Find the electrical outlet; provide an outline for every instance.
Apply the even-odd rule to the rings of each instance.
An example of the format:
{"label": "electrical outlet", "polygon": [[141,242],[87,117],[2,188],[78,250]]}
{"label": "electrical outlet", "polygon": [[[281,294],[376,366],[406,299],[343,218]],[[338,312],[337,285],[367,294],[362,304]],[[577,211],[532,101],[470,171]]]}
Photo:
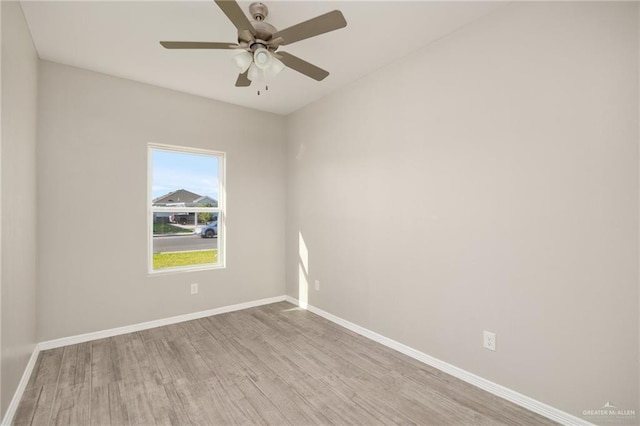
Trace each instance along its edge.
{"label": "electrical outlet", "polygon": [[320,290],[320,282],[319,280],[315,280],[315,290],[318,291]]}
{"label": "electrical outlet", "polygon": [[496,351],[496,334],[492,332],[487,331],[483,331],[483,347],[487,349],[492,351]]}
{"label": "electrical outlet", "polygon": [[197,294],[198,292],[198,283],[192,283],[191,286],[191,294]]}

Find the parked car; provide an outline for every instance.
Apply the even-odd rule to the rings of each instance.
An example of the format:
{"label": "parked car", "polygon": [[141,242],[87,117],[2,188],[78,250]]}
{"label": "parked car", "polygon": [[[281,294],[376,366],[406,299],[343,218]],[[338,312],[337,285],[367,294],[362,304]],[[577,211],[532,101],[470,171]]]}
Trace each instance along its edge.
{"label": "parked car", "polygon": [[212,238],[217,237],[218,233],[218,222],[214,221],[201,228],[199,233],[202,238]]}
{"label": "parked car", "polygon": [[170,215],[170,221],[171,223],[175,223],[183,225],[194,224],[196,216],[195,213],[178,213]]}

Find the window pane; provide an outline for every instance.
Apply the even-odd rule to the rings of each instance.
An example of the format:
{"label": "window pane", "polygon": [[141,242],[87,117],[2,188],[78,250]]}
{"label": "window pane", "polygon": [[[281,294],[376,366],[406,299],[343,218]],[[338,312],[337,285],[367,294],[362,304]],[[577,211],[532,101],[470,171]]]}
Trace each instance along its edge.
{"label": "window pane", "polygon": [[195,154],[152,149],[152,175],[151,202],[153,206],[168,207],[219,207],[218,202],[220,193],[219,170],[219,157],[215,155]]}
{"label": "window pane", "polygon": [[[218,264],[218,228],[217,213],[189,212],[184,212],[180,215],[171,213],[159,212],[153,212],[153,239],[152,243],[153,257],[153,270],[170,268]],[[182,224],[180,219],[186,219],[186,223]]]}

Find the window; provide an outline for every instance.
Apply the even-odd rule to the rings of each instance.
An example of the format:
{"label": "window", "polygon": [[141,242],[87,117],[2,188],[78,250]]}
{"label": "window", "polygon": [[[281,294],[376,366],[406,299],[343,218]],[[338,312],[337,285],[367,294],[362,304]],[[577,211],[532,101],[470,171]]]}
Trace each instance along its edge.
{"label": "window", "polygon": [[149,145],[148,217],[149,221],[149,273],[208,269],[224,267],[225,206],[224,201],[224,173],[225,157],[224,153],[204,150],[161,145]]}

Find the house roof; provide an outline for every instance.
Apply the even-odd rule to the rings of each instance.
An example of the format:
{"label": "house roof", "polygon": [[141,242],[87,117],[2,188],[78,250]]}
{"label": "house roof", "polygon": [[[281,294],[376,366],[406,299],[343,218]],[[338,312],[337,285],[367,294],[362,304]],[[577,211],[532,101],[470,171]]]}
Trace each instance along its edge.
{"label": "house roof", "polygon": [[217,208],[219,202],[215,199],[209,196],[206,195],[194,200],[195,205],[196,204],[210,204]]}
{"label": "house roof", "polygon": [[192,203],[196,200],[202,198],[202,196],[186,190],[184,189],[178,189],[178,190],[170,192],[151,201],[154,204],[181,203]]}

